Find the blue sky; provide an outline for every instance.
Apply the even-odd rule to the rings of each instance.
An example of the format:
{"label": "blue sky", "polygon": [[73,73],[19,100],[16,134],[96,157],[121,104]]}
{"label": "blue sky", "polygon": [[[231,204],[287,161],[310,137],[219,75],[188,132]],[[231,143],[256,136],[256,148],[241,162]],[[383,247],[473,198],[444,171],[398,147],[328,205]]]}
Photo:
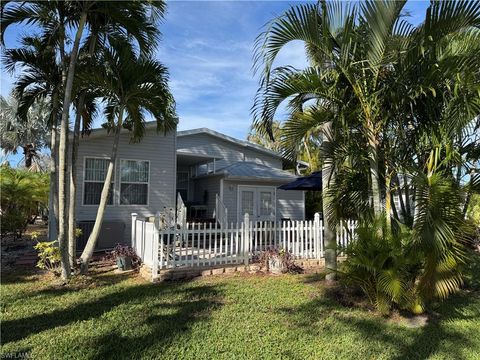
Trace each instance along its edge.
{"label": "blue sky", "polygon": [[[170,85],[177,103],[177,110],[180,120],[179,129],[207,127],[244,140],[248,133],[252,119],[250,111],[258,84],[252,70],[253,45],[256,37],[262,30],[264,25],[274,17],[279,15],[296,1],[170,1],[164,23],[160,27],[164,36],[156,55],[170,70]],[[301,43],[290,43],[280,54],[277,64],[289,64],[300,68],[305,66],[305,54]],[[410,13],[412,23],[417,24],[423,19],[428,2],[420,1],[409,1],[406,8]],[[8,29],[5,40],[7,47],[17,47],[19,37],[29,29],[22,27]],[[8,95],[15,78],[4,71],[2,66],[0,92],[3,97]],[[97,127],[101,122],[100,118],[96,123]]]}

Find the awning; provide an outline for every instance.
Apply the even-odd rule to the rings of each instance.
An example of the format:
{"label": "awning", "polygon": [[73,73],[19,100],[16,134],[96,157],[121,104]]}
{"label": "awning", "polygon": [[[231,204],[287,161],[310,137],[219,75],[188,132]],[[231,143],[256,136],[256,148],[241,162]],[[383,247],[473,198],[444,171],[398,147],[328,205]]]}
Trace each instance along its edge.
{"label": "awning", "polygon": [[278,189],[287,190],[303,190],[322,191],[322,174],[320,170],[319,172],[315,172],[308,176],[298,178],[292,182],[279,186]]}

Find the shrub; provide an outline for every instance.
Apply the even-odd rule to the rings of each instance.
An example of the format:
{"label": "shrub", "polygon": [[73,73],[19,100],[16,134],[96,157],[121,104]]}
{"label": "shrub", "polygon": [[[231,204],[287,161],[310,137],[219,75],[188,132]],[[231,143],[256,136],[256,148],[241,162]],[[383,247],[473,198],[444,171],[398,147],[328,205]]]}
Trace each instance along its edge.
{"label": "shrub", "polygon": [[421,174],[413,178],[416,186],[415,219],[412,229],[404,225],[395,223],[393,232],[385,226],[384,219],[371,222],[364,222],[357,231],[357,238],[347,249],[347,259],[343,267],[343,272],[347,281],[360,287],[372,303],[381,313],[387,314],[393,306],[417,313],[422,312],[429,302],[439,299],[444,299],[461,287],[463,282],[462,267],[465,263],[465,245],[471,243],[473,226],[465,220],[461,211],[462,198],[460,188],[441,172],[426,175]]}
{"label": "shrub", "polygon": [[383,227],[381,219],[372,224],[365,224],[358,226],[356,239],[346,249],[347,258],[341,267],[340,273],[344,275],[343,279],[347,284],[359,287],[378,311],[384,314],[388,314],[391,308],[395,305],[403,309],[408,309],[414,312],[422,311],[415,291],[414,284],[415,271],[417,264],[417,260],[413,253],[409,254],[406,245],[411,234],[407,229],[401,228],[394,234],[384,235],[384,232],[380,231]]}
{"label": "shrub", "polygon": [[48,205],[49,179],[48,174],[31,172],[23,169],[14,169],[3,165],[0,169],[0,187],[2,195],[0,199],[2,234],[11,233],[18,237],[20,237],[28,224],[40,211]]}
{"label": "shrub", "polygon": [[37,267],[52,272],[56,275],[60,275],[60,265],[61,261],[60,252],[57,241],[53,241],[49,242],[39,242],[33,247],[38,251],[39,260],[37,263]]}
{"label": "shrub", "polygon": [[468,208],[467,212],[467,216],[475,225],[476,226],[480,228],[480,194],[472,194],[470,202]]}
{"label": "shrub", "polygon": [[10,211],[4,213],[0,216],[1,230],[2,234],[13,234],[16,238],[20,238],[27,225],[26,221],[25,216],[22,212],[15,209],[11,209]]}

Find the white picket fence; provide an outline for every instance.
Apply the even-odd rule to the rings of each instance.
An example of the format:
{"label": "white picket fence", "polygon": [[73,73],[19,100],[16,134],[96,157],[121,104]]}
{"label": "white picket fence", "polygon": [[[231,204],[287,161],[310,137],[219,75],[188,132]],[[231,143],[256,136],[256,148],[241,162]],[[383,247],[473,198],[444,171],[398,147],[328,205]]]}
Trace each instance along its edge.
{"label": "white picket fence", "polygon": [[[158,275],[158,270],[181,267],[210,266],[233,264],[248,264],[251,258],[260,252],[271,247],[282,249],[291,253],[294,258],[301,259],[321,259],[324,255],[324,242],[323,225],[317,213],[314,221],[261,221],[251,222],[247,213],[242,223],[231,223],[223,227],[216,223],[188,223],[183,227],[177,226],[167,229],[160,229],[160,222],[157,217],[155,223],[137,219],[137,214],[132,214],[132,246],[143,263],[153,268],[153,277]],[[356,221],[345,221],[337,228],[337,241],[340,252],[346,247],[353,237]]]}

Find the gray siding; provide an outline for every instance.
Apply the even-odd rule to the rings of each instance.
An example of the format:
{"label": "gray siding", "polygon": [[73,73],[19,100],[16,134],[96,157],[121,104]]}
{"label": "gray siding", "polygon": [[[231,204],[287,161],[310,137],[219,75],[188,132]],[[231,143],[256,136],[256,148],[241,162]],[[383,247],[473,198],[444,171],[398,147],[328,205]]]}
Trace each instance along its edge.
{"label": "gray siding", "polygon": [[305,209],[304,198],[304,191],[288,191],[277,189],[276,193],[277,197],[277,220],[285,219],[296,220],[304,220],[305,216],[304,209]]}
{"label": "gray siding", "polygon": [[237,222],[237,199],[238,183],[233,181],[228,181],[224,180],[223,191],[223,202],[225,206],[228,210],[228,222]]}
{"label": "gray siding", "polygon": [[[276,221],[283,219],[300,220],[304,220],[304,200],[303,191],[287,191],[276,189]],[[252,187],[259,186],[269,186],[276,188],[281,184],[276,183],[254,182],[247,182],[229,181],[225,180],[223,190],[223,202],[228,209],[229,217],[228,222],[237,222],[238,196],[238,189],[239,185],[252,186]]]}
{"label": "gray siding", "polygon": [[[121,220],[125,222],[125,235],[123,241],[130,243],[131,219],[131,213],[136,212],[139,217],[151,216],[165,207],[175,207],[176,159],[175,144],[176,132],[171,132],[166,134],[158,133],[153,129],[149,129],[140,143],[130,143],[130,133],[121,134],[115,170],[114,183],[114,205],[107,205],[104,220]],[[148,205],[119,205],[120,178],[119,174],[120,168],[120,159],[146,160],[150,161],[149,172],[149,184]],[[91,137],[80,140],[77,169],[77,221],[94,220],[99,206],[93,205],[83,205],[84,158],[89,157],[100,157],[109,158],[113,142],[113,136]]]}
{"label": "gray siding", "polygon": [[191,152],[200,155],[217,156],[223,159],[216,161],[216,168],[219,169],[239,161],[249,161],[259,163],[276,168],[282,169],[282,159],[260,151],[240,145],[237,145],[233,143],[208,134],[192,134],[194,135],[189,135],[178,137],[177,142],[177,149]]}

